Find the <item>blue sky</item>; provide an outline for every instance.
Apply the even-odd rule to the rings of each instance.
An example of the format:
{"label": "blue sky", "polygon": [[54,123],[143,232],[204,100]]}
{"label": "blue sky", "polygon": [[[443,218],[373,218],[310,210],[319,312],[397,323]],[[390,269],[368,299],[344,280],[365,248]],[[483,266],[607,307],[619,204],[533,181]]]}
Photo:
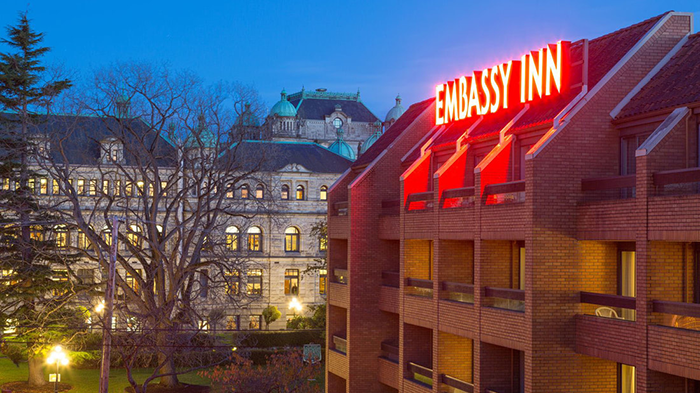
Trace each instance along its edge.
{"label": "blue sky", "polygon": [[404,106],[431,96],[435,85],[439,82],[519,56],[524,52],[561,39],[574,40],[599,36],[670,10],[695,12],[696,25],[700,22],[700,1],[556,1],[520,2],[429,1],[425,0],[383,1],[234,0],[224,1],[107,1],[3,0],[0,27],[14,24],[20,11],[28,10],[35,29],[46,33],[45,43],[52,48],[46,62],[62,64],[81,76],[89,75],[91,70],[119,61],[168,62],[172,67],[191,70],[208,81],[239,81],[255,85],[269,107],[276,102],[283,87],[289,92],[322,87],[330,91],[361,92],[362,99],[381,119],[392,106],[397,93],[404,97]]}

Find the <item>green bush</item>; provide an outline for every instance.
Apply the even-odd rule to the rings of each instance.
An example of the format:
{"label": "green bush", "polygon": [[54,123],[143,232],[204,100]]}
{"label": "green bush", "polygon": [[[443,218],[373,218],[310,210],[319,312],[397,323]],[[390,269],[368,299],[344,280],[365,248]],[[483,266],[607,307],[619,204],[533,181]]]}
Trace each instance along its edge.
{"label": "green bush", "polygon": [[323,344],[322,334],[323,330],[295,330],[291,331],[247,331],[235,332],[233,335],[233,342],[238,343],[238,347],[270,348],[275,347],[299,347],[310,343]]}
{"label": "green bush", "polygon": [[81,369],[99,369],[101,361],[102,355],[102,351],[98,350],[92,350],[88,351],[74,351],[68,352],[70,360],[70,364],[72,368]]}

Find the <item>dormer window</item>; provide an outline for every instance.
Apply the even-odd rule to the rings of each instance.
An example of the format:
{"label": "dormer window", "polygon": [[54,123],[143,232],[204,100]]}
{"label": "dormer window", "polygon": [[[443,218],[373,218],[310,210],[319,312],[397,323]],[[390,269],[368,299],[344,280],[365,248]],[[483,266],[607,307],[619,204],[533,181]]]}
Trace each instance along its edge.
{"label": "dormer window", "polygon": [[123,161],[123,146],[121,142],[113,138],[110,138],[102,141],[102,156],[101,158],[103,163],[118,163]]}

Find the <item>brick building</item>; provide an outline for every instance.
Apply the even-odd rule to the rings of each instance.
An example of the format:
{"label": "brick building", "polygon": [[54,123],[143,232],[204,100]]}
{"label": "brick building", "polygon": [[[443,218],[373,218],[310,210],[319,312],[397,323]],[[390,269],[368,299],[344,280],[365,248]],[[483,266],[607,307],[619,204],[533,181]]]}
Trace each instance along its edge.
{"label": "brick building", "polygon": [[700,161],[698,116],[700,112],[700,34],[693,35],[693,14],[669,12],[601,37],[570,42],[569,81],[562,94],[497,112],[436,126],[436,99],[413,104],[329,190],[329,276],[326,385],[328,393],[343,392],[700,392]]}

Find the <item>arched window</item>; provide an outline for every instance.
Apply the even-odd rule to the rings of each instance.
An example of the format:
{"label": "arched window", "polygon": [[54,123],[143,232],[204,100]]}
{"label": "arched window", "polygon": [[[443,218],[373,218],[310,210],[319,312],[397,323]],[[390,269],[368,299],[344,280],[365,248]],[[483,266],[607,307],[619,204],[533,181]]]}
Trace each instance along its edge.
{"label": "arched window", "polygon": [[129,226],[127,234],[127,240],[132,246],[141,248],[143,239],[141,227],[137,225],[133,224]]}
{"label": "arched window", "polygon": [[285,231],[285,252],[298,252],[300,248],[300,232],[298,228],[294,227],[288,227]]}
{"label": "arched window", "polygon": [[320,199],[321,201],[325,201],[327,200],[328,192],[328,187],[324,185],[320,189]]}
{"label": "arched window", "polygon": [[245,184],[241,186],[241,198],[244,199],[249,199],[250,195],[249,194],[249,186],[246,184]]}
{"label": "arched window", "polygon": [[234,226],[230,226],[226,228],[226,248],[229,250],[234,251],[238,250],[239,242],[239,229]]}
{"label": "arched window", "polygon": [[289,200],[290,190],[289,186],[285,184],[286,185],[282,185],[281,190],[281,199],[284,200]]}
{"label": "arched window", "polygon": [[305,190],[303,185],[298,185],[296,188],[296,199],[299,200],[304,200],[305,196]]}
{"label": "arched window", "polygon": [[264,187],[262,184],[258,184],[256,187],[255,194],[255,198],[258,199],[263,199],[264,197]]}
{"label": "arched window", "polygon": [[70,244],[70,238],[68,228],[64,225],[59,225],[54,228],[55,234],[56,248],[62,249],[67,248]]}
{"label": "arched window", "polygon": [[248,249],[251,251],[255,251],[257,252],[262,251],[262,232],[260,227],[254,226],[249,228],[247,232],[248,236]]}

